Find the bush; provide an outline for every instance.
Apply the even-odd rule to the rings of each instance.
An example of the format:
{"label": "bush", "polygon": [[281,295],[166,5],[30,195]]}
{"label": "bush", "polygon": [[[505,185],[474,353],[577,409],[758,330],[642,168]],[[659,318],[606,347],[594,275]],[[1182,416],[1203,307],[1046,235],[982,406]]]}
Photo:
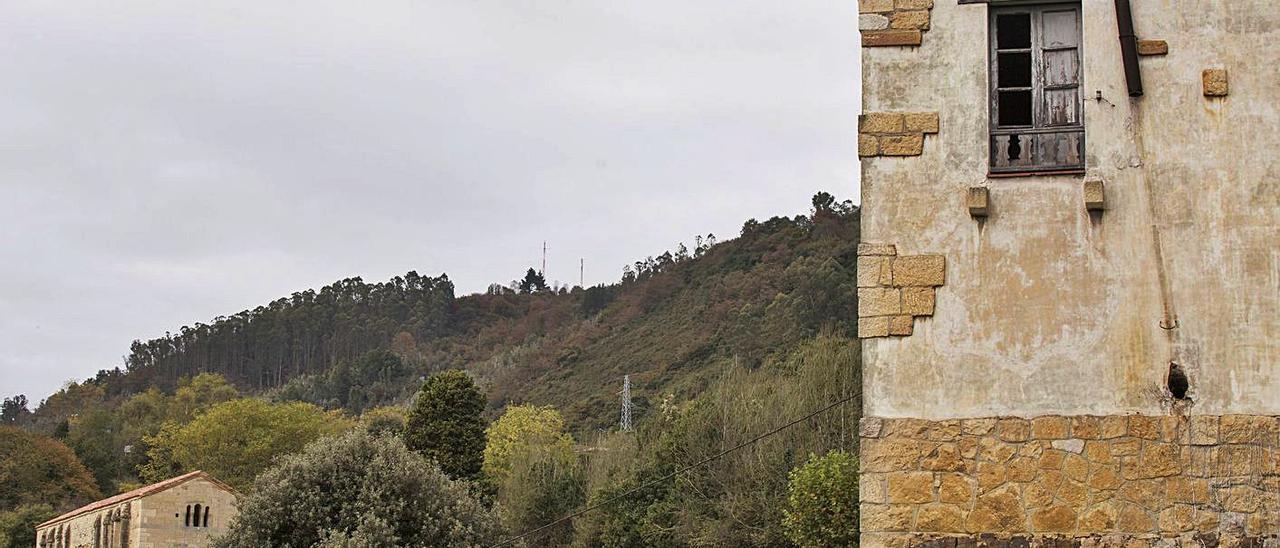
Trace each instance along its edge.
{"label": "bush", "polygon": [[244,498],[227,534],[215,540],[213,546],[223,548],[274,546],[488,546],[501,539],[497,518],[469,493],[467,484],[448,479],[437,466],[409,450],[397,437],[375,436],[358,428],[337,437],[324,439],[307,446],[303,452],[287,456],[256,479],[253,493]]}
{"label": "bush", "polygon": [[858,542],[858,465],[856,457],[843,451],[832,451],[820,457],[811,455],[809,461],[791,472],[788,499],[783,522],[787,537],[796,544],[803,547],[856,546]]}
{"label": "bush", "polygon": [[0,548],[27,548],[33,546],[36,525],[59,515],[49,504],[30,504],[20,506],[11,511],[0,512]]}

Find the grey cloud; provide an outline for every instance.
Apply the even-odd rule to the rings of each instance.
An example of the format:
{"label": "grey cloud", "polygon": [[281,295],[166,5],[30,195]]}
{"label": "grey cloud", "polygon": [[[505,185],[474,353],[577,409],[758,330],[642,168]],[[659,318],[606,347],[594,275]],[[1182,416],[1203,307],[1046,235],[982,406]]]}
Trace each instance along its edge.
{"label": "grey cloud", "polygon": [[550,241],[549,277],[576,282],[578,257],[586,258],[588,283],[616,280],[622,265],[709,232],[731,237],[746,218],[803,212],[817,189],[857,196],[856,120],[858,101],[856,4],[845,1],[708,0],[686,1],[517,0],[334,2],[45,2],[14,0],[0,6],[0,212],[0,392],[41,399],[67,380],[118,365],[130,342],[350,275],[377,281],[406,271],[447,272],[464,293],[512,279],[538,261],[542,239]]}

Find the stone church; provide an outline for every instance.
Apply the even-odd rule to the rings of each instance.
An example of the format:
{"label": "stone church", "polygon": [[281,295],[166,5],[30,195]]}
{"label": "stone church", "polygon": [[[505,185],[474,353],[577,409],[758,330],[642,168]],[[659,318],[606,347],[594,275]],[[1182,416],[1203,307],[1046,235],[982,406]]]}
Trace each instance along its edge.
{"label": "stone church", "polygon": [[1280,546],[1280,126],[1280,4],[1272,0],[1140,0],[1011,1],[991,0],[860,0],[864,113],[859,122],[863,243],[858,254],[858,325],[864,360],[860,500],[862,546]]}
{"label": "stone church", "polygon": [[202,471],[196,471],[91,503],[38,525],[36,529],[36,547],[43,548],[125,548],[205,547],[211,538],[225,532],[231,520],[237,513],[237,494],[235,490]]}

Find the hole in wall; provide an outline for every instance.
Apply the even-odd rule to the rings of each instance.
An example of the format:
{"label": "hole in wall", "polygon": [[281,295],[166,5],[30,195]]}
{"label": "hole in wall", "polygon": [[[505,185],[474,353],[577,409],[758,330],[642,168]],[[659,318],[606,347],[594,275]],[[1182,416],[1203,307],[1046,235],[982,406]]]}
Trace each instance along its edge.
{"label": "hole in wall", "polygon": [[1166,379],[1166,386],[1169,391],[1176,400],[1188,400],[1189,380],[1181,366],[1171,361]]}

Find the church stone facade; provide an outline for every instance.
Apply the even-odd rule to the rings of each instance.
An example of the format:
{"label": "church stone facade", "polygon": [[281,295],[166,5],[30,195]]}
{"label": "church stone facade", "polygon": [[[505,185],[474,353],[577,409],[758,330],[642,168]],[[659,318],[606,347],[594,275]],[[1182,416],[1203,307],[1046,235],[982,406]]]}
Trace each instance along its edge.
{"label": "church stone facade", "polygon": [[1280,4],[1272,0],[1082,0],[1067,2],[954,0],[860,0],[864,114],[860,120],[862,204],[858,321],[864,360],[864,417],[861,427],[860,535],[864,546],[1280,546],[1280,130]]}
{"label": "church stone facade", "polygon": [[234,489],[201,471],[196,471],[95,502],[62,515],[37,526],[35,545],[39,548],[146,548],[179,547],[191,548],[207,546],[211,538],[226,532],[228,525],[237,513],[237,495]]}

